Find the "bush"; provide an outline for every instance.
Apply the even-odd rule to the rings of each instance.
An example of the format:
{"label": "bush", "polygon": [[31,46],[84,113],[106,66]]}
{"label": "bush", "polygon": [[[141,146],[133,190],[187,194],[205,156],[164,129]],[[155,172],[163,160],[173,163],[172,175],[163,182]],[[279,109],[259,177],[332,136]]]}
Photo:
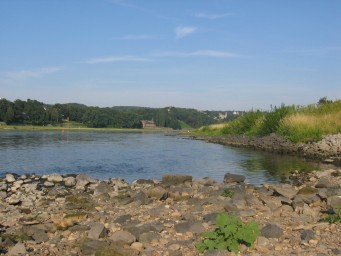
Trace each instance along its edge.
{"label": "bush", "polygon": [[240,219],[240,218],[222,213],[217,216],[216,221],[217,228],[211,232],[205,232],[203,235],[203,240],[196,243],[195,245],[199,252],[202,253],[207,250],[212,250],[216,249],[221,250],[228,250],[233,252],[238,253],[239,249],[239,244],[244,244],[249,247],[253,246],[256,239],[260,232],[259,226],[256,222],[252,221],[248,223],[244,224]]}

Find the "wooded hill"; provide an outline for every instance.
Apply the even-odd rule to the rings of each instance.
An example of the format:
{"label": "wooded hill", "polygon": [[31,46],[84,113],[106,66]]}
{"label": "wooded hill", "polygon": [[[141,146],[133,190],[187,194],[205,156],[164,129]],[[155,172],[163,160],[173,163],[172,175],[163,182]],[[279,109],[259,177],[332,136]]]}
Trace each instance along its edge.
{"label": "wooded hill", "polygon": [[198,128],[204,125],[219,123],[234,119],[238,115],[232,111],[200,111],[193,109],[171,107],[159,108],[135,107],[108,107],[104,108],[88,106],[76,103],[59,104],[51,105],[35,100],[29,99],[25,101],[19,99],[12,102],[4,98],[0,100],[0,121],[7,124],[24,125],[59,125],[63,123],[67,123],[76,122],[87,127],[100,128],[110,127],[111,128],[141,128],[141,120],[153,120],[158,127],[167,127],[175,129],[192,128]]}

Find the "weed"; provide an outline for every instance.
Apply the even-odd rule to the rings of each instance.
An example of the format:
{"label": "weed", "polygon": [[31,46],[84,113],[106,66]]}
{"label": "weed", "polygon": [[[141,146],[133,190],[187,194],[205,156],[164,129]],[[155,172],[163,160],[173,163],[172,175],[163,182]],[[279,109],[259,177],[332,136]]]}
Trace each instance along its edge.
{"label": "weed", "polygon": [[239,244],[244,244],[249,247],[252,247],[257,237],[260,233],[260,229],[258,224],[254,221],[244,224],[240,218],[223,213],[216,216],[216,223],[217,227],[214,231],[208,232],[203,233],[203,240],[196,243],[195,245],[200,254],[207,250],[212,250],[216,249],[221,250],[228,250],[233,252],[238,253],[239,249]]}
{"label": "weed", "polygon": [[223,191],[222,196],[231,198],[236,193],[234,191],[227,188],[226,187]]}

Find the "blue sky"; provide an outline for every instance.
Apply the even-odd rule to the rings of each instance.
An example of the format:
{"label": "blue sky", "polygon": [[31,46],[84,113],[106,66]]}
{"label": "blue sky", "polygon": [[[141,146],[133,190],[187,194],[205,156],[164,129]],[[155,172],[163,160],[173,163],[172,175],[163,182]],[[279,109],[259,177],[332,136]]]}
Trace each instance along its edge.
{"label": "blue sky", "polygon": [[341,1],[337,0],[244,0],[75,0],[0,0],[0,96],[10,100],[31,98],[51,104],[73,102],[96,106],[131,106],[160,107],[171,106],[197,108],[203,110],[248,110],[252,108],[269,109],[270,105],[291,104],[303,105],[316,102],[324,95],[333,100],[341,98]]}

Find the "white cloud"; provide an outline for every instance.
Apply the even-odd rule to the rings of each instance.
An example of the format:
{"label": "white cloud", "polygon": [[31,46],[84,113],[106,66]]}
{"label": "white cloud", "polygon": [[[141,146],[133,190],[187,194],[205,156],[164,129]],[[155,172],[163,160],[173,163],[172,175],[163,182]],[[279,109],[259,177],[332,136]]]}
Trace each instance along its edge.
{"label": "white cloud", "polygon": [[59,67],[44,67],[39,69],[33,70],[25,70],[9,72],[2,73],[2,76],[7,79],[14,80],[32,78],[39,78],[47,75],[56,73],[64,69],[65,68]]}
{"label": "white cloud", "polygon": [[197,13],[193,15],[198,18],[214,19],[220,19],[231,15],[230,13],[216,14],[201,13]]}
{"label": "white cloud", "polygon": [[126,56],[111,56],[100,58],[96,58],[90,59],[82,63],[89,64],[99,64],[104,63],[123,62],[145,62],[152,61],[151,59],[140,57],[128,55]]}
{"label": "white cloud", "polygon": [[158,57],[205,57],[224,58],[228,58],[241,57],[238,54],[226,51],[206,50],[197,50],[199,51],[187,52],[171,52],[173,51],[167,52],[158,52],[153,54],[153,56]]}
{"label": "white cloud", "polygon": [[154,40],[159,39],[158,36],[154,35],[150,35],[142,34],[136,35],[132,34],[130,35],[126,35],[119,37],[115,37],[112,39],[125,40]]}
{"label": "white cloud", "polygon": [[197,32],[198,29],[195,27],[187,27],[179,26],[175,28],[175,37],[176,39],[180,39],[185,37],[196,32]]}

